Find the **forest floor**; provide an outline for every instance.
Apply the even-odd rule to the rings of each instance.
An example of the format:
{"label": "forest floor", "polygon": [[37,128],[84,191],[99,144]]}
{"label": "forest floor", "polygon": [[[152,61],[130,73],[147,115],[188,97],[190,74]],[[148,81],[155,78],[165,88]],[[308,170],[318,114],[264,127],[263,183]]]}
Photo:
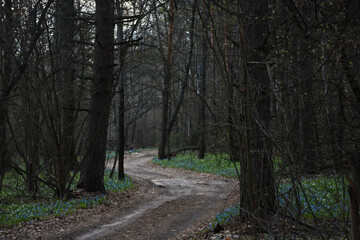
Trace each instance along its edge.
{"label": "forest floor", "polygon": [[[155,151],[145,151],[125,155],[125,173],[135,180],[138,185],[136,189],[121,193],[108,193],[108,203],[89,209],[80,209],[68,216],[43,220],[35,220],[4,230],[0,234],[0,239],[124,239],[138,240],[152,239],[156,240],[167,239],[186,239],[198,232],[210,223],[218,212],[238,202],[236,181],[210,174],[200,173],[179,169],[171,169],[153,165],[149,162],[155,155]],[[211,239],[211,234],[197,235],[197,239]],[[87,193],[77,192],[77,194],[89,194]],[[108,167],[112,166],[110,161]]]}

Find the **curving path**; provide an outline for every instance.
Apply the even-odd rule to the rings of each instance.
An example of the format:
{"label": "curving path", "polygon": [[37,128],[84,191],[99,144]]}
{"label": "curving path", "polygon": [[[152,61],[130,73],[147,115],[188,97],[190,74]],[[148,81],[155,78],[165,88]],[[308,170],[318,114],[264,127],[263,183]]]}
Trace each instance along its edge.
{"label": "curving path", "polygon": [[93,229],[85,231],[76,236],[72,235],[72,239],[82,240],[87,239],[128,239],[135,240],[154,239],[158,240],[179,238],[188,231],[193,230],[199,223],[209,222],[216,212],[220,210],[223,206],[224,201],[234,188],[234,184],[226,180],[219,179],[208,175],[203,176],[185,171],[166,169],[148,164],[148,163],[155,155],[149,155],[133,159],[125,163],[125,172],[130,176],[138,180],[149,182],[162,189],[152,200],[143,202],[132,207],[106,223]]}

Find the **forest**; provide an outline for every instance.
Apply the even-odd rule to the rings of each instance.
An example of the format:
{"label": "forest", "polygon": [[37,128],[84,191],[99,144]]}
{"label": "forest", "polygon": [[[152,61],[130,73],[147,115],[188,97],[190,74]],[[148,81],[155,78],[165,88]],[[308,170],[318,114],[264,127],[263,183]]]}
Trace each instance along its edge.
{"label": "forest", "polygon": [[[139,149],[156,149],[158,155],[151,162],[164,166],[185,166],[186,159],[191,156],[190,164],[204,164],[205,171],[210,172],[208,163],[214,160],[218,173],[231,172],[231,178],[237,181],[238,209],[232,221],[242,234],[250,234],[256,238],[261,234],[266,239],[360,239],[360,2],[355,0],[150,0],[1,0],[0,14],[0,230],[18,224],[24,220],[8,221],[16,206],[32,202],[65,200],[73,197],[74,189],[82,189],[87,192],[107,194],[106,179],[116,174],[118,181],[131,181],[124,167],[124,154]],[[108,158],[116,158],[109,172],[107,165]]]}

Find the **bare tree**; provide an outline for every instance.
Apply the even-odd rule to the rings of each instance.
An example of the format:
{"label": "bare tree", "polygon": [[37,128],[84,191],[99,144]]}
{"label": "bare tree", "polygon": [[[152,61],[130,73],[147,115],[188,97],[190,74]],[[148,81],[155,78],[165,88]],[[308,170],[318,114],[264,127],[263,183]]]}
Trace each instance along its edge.
{"label": "bare tree", "polygon": [[59,104],[56,109],[59,109],[58,116],[59,122],[56,124],[60,131],[58,138],[55,143],[57,154],[57,171],[59,186],[60,196],[63,196],[66,190],[66,185],[68,181],[70,169],[74,167],[76,161],[75,152],[76,145],[74,140],[75,118],[74,110],[75,106],[74,85],[74,58],[73,54],[74,48],[74,24],[75,19],[74,0],[56,0],[55,33],[55,67],[56,85],[58,93],[58,100],[56,104]]}
{"label": "bare tree", "polygon": [[9,161],[9,156],[7,140],[7,132],[8,110],[8,100],[10,93],[5,92],[11,83],[13,71],[14,47],[13,19],[12,4],[12,0],[6,0],[4,6],[1,6],[1,10],[5,17],[6,21],[4,24],[5,25],[4,34],[6,37],[6,39],[2,39],[1,45],[4,50],[4,59],[2,63],[4,69],[1,73],[2,77],[1,85],[2,89],[0,97],[0,193],[2,188],[2,183],[5,172],[6,166]]}
{"label": "bare tree", "polygon": [[[118,145],[117,149],[118,159],[118,177],[120,180],[125,178],[124,167],[124,159],[125,143],[126,145],[125,138],[125,81],[125,77],[124,70],[126,51],[126,47],[122,44],[124,40],[123,24],[121,20],[117,25],[117,42],[121,44],[119,54],[119,67],[120,71],[119,76],[119,106],[118,113],[119,111],[118,126]],[[121,19],[121,17],[123,14],[123,4],[118,0],[117,0],[116,5],[117,17]]]}
{"label": "bare tree", "polygon": [[[22,54],[21,58],[17,65],[14,64],[14,56],[13,55],[15,50],[13,49],[14,39],[13,30],[14,26],[12,24],[13,20],[12,1],[5,1],[5,5],[0,7],[2,11],[6,15],[7,23],[4,31],[9,40],[2,39],[1,44],[4,50],[4,59],[1,80],[2,87],[0,97],[0,173],[0,180],[2,180],[4,175],[3,174],[6,167],[9,167],[10,156],[8,151],[7,124],[9,115],[8,108],[9,99],[14,88],[18,85],[22,78],[28,65],[30,59],[36,46],[37,42],[43,31],[42,25],[46,17],[47,12],[54,0],[48,0],[45,5],[34,28],[34,34],[31,34],[31,38],[25,51],[21,52]],[[17,66],[16,69],[12,68]]]}
{"label": "bare tree", "polygon": [[[167,153],[166,153],[169,142],[168,135],[169,108],[169,104],[171,92],[172,71],[173,57],[173,39],[174,31],[175,9],[174,0],[169,0],[168,19],[168,27],[167,34],[168,38],[166,52],[166,57],[164,50],[161,45],[160,47],[163,57],[163,64],[164,74],[162,96],[163,97],[162,104],[162,110],[161,137],[161,141],[159,147],[158,155],[159,159],[164,159],[167,157]],[[156,18],[157,23],[158,33],[160,36],[160,32],[158,18]],[[161,44],[161,42],[158,43]]]}
{"label": "bare tree", "polygon": [[200,68],[199,85],[199,96],[200,100],[199,109],[199,124],[200,128],[199,132],[199,151],[198,158],[202,160],[205,156],[206,146],[206,102],[205,104],[206,98],[206,89],[207,73],[208,43],[208,34],[209,16],[209,12],[208,12],[210,1],[203,1],[202,12],[201,16],[202,20],[202,33],[201,52],[202,56]]}

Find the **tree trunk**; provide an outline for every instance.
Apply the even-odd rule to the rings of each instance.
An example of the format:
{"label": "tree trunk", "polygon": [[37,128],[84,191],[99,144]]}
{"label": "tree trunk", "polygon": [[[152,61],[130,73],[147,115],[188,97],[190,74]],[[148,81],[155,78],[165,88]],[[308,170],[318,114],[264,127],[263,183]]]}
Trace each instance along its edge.
{"label": "tree trunk", "polygon": [[[268,76],[266,74],[266,66],[262,64],[266,55],[266,48],[259,55],[252,50],[255,49],[261,49],[267,31],[267,26],[263,23],[256,23],[251,26],[251,35],[243,35],[249,33],[250,29],[245,29],[240,15],[239,17],[240,35],[241,59],[243,70],[245,88],[244,86],[245,123],[246,147],[247,151],[246,158],[241,159],[240,164],[241,177],[240,182],[240,204],[243,210],[241,214],[242,218],[250,222],[253,227],[258,228],[262,227],[257,218],[265,220],[269,218],[273,214],[275,206],[275,185],[271,143],[267,136],[266,132],[269,128],[270,118],[270,84]],[[247,11],[253,11],[261,16],[266,15],[267,9],[267,4],[252,5],[246,7]],[[248,65],[249,57],[252,60],[261,64],[255,71],[249,72]],[[237,2],[239,7],[244,3]],[[241,8],[238,13],[242,13]],[[246,43],[245,39],[249,40]]]}
{"label": "tree trunk", "polygon": [[356,195],[351,187],[348,188],[350,205],[351,219],[351,240],[359,240],[360,238],[360,231],[359,226],[360,226],[359,207],[358,201]]}
{"label": "tree trunk", "polygon": [[[26,172],[26,188],[29,193],[36,193],[37,189],[36,166],[37,168],[39,163],[40,157],[39,153],[40,131],[39,127],[40,125],[40,113],[38,108],[34,103],[34,99],[27,94],[25,94],[22,99],[23,103],[23,108],[25,109],[26,113],[22,115],[22,119],[25,125],[24,127],[25,129],[25,136],[24,143],[25,141],[24,157]],[[37,68],[33,68],[34,76],[29,76],[29,80],[31,77],[38,78],[38,72]],[[38,57],[36,57],[35,66],[39,66]],[[25,82],[25,91],[29,92],[29,88]]]}
{"label": "tree trunk", "polygon": [[[23,121],[25,124],[25,142],[26,140],[25,155],[26,181],[27,191],[35,195],[38,189],[37,174],[37,167],[39,166],[40,158],[40,135],[41,129],[39,128],[40,124],[40,112],[35,103],[36,100],[27,94],[23,95],[23,106],[26,106],[26,114],[23,115]],[[39,53],[37,50],[34,59],[34,64],[29,72],[30,76],[28,78],[40,79],[40,72],[38,66],[40,66],[40,58]],[[36,26],[36,14],[33,14],[30,20],[31,22],[30,26]],[[24,83],[27,93],[30,89],[29,84],[28,82]],[[33,29],[32,34],[34,35],[36,34],[35,29]],[[38,9],[34,9],[35,13]]]}
{"label": "tree trunk", "polygon": [[169,18],[168,37],[167,56],[164,62],[164,70],[163,89],[162,96],[163,94],[162,108],[162,112],[161,135],[161,141],[159,146],[158,155],[158,159],[165,159],[167,156],[166,152],[166,148],[168,144],[169,139],[168,132],[169,107],[171,87],[172,69],[173,53],[172,49],[173,41],[174,25],[175,11],[174,4],[174,0],[170,0],[169,7]]}
{"label": "tree trunk", "polygon": [[70,176],[70,170],[76,165],[74,132],[75,124],[75,116],[73,110],[75,106],[74,93],[73,85],[74,85],[73,47],[74,29],[75,14],[74,5],[74,0],[58,0],[56,3],[56,16],[55,42],[56,50],[55,48],[56,77],[60,100],[57,104],[61,106],[57,106],[60,121],[60,123],[56,124],[61,132],[59,139],[59,146],[57,148],[59,159],[57,159],[57,169],[59,192],[60,196],[64,195],[66,191],[66,185]]}
{"label": "tree trunk", "polygon": [[[118,154],[118,176],[119,180],[125,179],[124,166],[124,161],[125,143],[126,145],[125,138],[125,75],[124,71],[125,67],[125,60],[127,49],[122,45],[120,45],[120,52],[118,61],[120,70],[119,77],[119,102],[118,137],[118,145],[117,150]],[[122,21],[117,24],[117,42],[122,43],[124,40],[123,25]],[[123,13],[123,6],[120,0],[116,0],[116,5],[117,17],[121,17]]]}
{"label": "tree trunk", "polygon": [[6,173],[7,165],[9,161],[9,154],[7,146],[7,135],[6,126],[8,114],[7,104],[5,100],[1,100],[0,103],[0,178],[3,178],[4,174]]}
{"label": "tree trunk", "polygon": [[208,35],[209,13],[207,10],[207,6],[209,6],[209,1],[207,0],[206,3],[204,2],[202,7],[203,11],[202,20],[203,18],[202,27],[202,39],[201,48],[202,56],[200,68],[199,98],[200,96],[199,119],[200,132],[199,141],[199,151],[198,158],[202,160],[205,156],[206,146],[206,111],[205,113],[206,107],[206,90],[207,68],[208,44]]}
{"label": "tree trunk", "polygon": [[5,90],[9,87],[9,85],[12,80],[12,72],[14,48],[14,43],[13,28],[12,23],[13,25],[12,0],[5,0],[4,10],[6,19],[5,23],[5,34],[6,40],[4,44],[4,61],[3,59],[4,73],[2,79],[2,89],[0,97],[0,178],[3,179],[10,158],[8,150],[7,133],[8,107],[8,99],[11,93]]}
{"label": "tree trunk", "polygon": [[188,55],[187,63],[185,67],[184,78],[181,87],[179,95],[176,102],[175,107],[170,119],[168,129],[168,135],[169,137],[174,126],[179,112],[183,101],[186,89],[188,85],[188,81],[190,73],[190,69],[192,61],[193,56],[194,42],[194,32],[195,18],[196,8],[196,4],[194,1],[192,12],[191,22],[190,31],[190,35],[189,39],[190,43]]}
{"label": "tree trunk", "polygon": [[124,82],[125,78],[121,73],[120,75],[120,79],[119,100],[119,130],[118,128],[119,133],[119,137],[118,145],[119,143],[118,150],[118,157],[119,161],[118,168],[118,176],[119,180],[125,179],[124,167],[124,163],[125,141],[125,105],[125,101],[124,100],[125,96],[124,86],[125,86]]}
{"label": "tree trunk", "polygon": [[351,230],[352,240],[359,240],[360,238],[360,214],[359,210],[360,196],[360,156],[357,152],[353,154],[355,155],[349,156],[349,164],[351,168],[351,176],[350,185],[348,188],[350,205],[351,217]]}
{"label": "tree trunk", "polygon": [[88,140],[88,154],[85,159],[84,165],[82,170],[80,186],[86,190],[92,192],[100,191],[105,192],[104,181],[104,176],[107,134],[109,113],[111,102],[113,77],[114,59],[113,50],[114,52],[114,27],[115,23],[114,16],[114,8],[113,1],[108,1],[96,0],[96,7],[95,20],[96,24],[95,47],[94,74],[89,121],[90,125]]}
{"label": "tree trunk", "polygon": [[[307,76],[311,71],[311,67],[313,67],[309,65],[309,60],[306,55],[299,51],[297,55],[298,55],[298,62],[299,60],[298,70],[300,74],[300,83],[304,82],[303,83],[302,92],[299,99],[300,103],[300,121],[302,127],[300,136],[304,136],[301,138],[303,150],[302,148],[303,154],[300,154],[300,159],[298,159],[298,166],[302,166],[301,167],[300,171],[307,173],[316,173],[316,163],[318,159],[316,155],[315,140],[315,129],[316,125],[315,122],[316,120],[314,111],[314,107],[313,100],[314,102],[313,87],[313,79]],[[302,39],[299,42],[300,49],[305,49],[309,44]]]}

